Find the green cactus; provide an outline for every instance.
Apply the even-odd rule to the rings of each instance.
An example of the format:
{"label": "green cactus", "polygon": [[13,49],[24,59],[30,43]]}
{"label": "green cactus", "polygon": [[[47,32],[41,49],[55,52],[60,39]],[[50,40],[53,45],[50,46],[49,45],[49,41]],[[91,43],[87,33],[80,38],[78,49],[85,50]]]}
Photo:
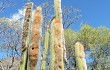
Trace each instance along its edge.
{"label": "green cactus", "polygon": [[23,26],[23,30],[22,43],[22,58],[20,66],[20,70],[27,70],[27,63],[28,57],[28,53],[27,49],[29,45],[29,43],[30,39],[29,41],[30,37],[29,39],[30,33],[30,25],[31,17],[32,3],[28,3],[26,9],[25,18],[24,22],[25,21]]}
{"label": "green cactus", "polygon": [[[54,4],[55,10],[54,8],[55,12],[55,21],[54,25],[55,35],[55,47],[54,45],[55,53],[55,70],[64,70],[64,60],[63,62],[64,58],[63,60],[64,54],[63,56],[64,52],[64,41],[63,37],[64,39],[63,34],[64,34],[63,31],[62,19],[62,15],[61,4],[61,0],[54,0]],[[60,60],[60,61],[59,62],[59,60]]]}
{"label": "green cactus", "polygon": [[54,43],[54,38],[55,40],[54,35],[54,23],[53,25],[54,21],[55,20],[52,20],[51,29],[50,42],[50,53],[51,57],[50,62],[50,70],[54,70],[55,62],[55,56]]}
{"label": "green cactus", "polygon": [[49,44],[48,46],[49,42],[49,32],[47,31],[46,30],[44,38],[44,42],[43,47],[44,45],[43,55],[41,65],[41,70],[46,70],[46,61],[48,48]]}
{"label": "green cactus", "polygon": [[[28,3],[27,5],[25,17],[25,22],[23,28],[22,46],[22,61],[20,66],[20,70],[33,70],[37,69],[37,64],[39,52],[40,41],[41,37],[41,33],[42,19],[42,12],[41,14],[42,10],[41,7],[37,7],[37,10],[35,11],[34,18],[32,26],[32,30],[31,32],[31,27],[30,23],[32,7],[33,5],[32,3]],[[43,56],[41,64],[41,70],[46,70],[46,61],[49,41],[50,40],[50,53],[51,57],[50,62],[50,70],[64,70],[64,63],[63,61],[66,56],[64,55],[66,51],[65,46],[63,29],[62,20],[61,4],[61,0],[54,0],[55,12],[55,17],[52,21],[50,32],[50,39],[49,38],[49,33],[48,29],[45,33],[44,40],[44,47]]]}
{"label": "green cactus", "polygon": [[85,57],[84,49],[83,45],[79,42],[78,41],[75,45],[75,53],[77,66],[78,70],[87,70],[87,67]]}
{"label": "green cactus", "polygon": [[27,55],[28,57],[27,53],[28,55],[27,50],[28,49],[24,50],[24,52],[22,54],[22,59],[20,65],[20,70],[27,70],[27,59],[28,61],[27,57],[28,59]]}
{"label": "green cactus", "polygon": [[61,0],[54,0],[54,6],[55,18],[60,20],[62,23],[62,15],[61,4]]}

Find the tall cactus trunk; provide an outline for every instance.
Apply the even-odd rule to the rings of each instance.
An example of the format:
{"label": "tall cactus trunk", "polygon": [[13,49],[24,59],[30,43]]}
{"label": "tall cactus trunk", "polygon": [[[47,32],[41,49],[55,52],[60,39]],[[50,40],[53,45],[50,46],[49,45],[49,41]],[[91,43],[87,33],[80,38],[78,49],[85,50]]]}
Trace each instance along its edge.
{"label": "tall cactus trunk", "polygon": [[50,70],[54,70],[55,62],[55,55],[54,42],[54,38],[55,40],[54,35],[55,31],[54,30],[54,18],[52,21],[50,34],[50,57],[51,55],[50,64]]}
{"label": "tall cactus trunk", "polygon": [[54,0],[55,13],[56,20],[57,18],[59,22],[60,21],[63,31],[62,32],[62,39],[63,41],[62,40],[63,46],[63,56],[64,62],[67,62],[66,53],[65,41],[64,32],[62,21],[62,13],[61,4],[61,0]]}
{"label": "tall cactus trunk", "polygon": [[54,46],[55,50],[55,70],[64,70],[63,56],[63,35],[62,37],[63,31],[63,27],[60,21],[59,20],[55,20],[54,26],[55,34],[54,32],[55,42]]}
{"label": "tall cactus trunk", "polygon": [[44,46],[43,55],[41,63],[41,70],[46,70],[46,61],[48,49],[49,44],[48,46],[49,42],[49,34],[48,27],[46,32],[45,32],[43,45]]}
{"label": "tall cactus trunk", "polygon": [[42,24],[42,11],[41,7],[37,7],[36,11],[34,13],[34,18],[32,26],[32,29],[31,42],[28,50],[29,54],[28,52],[29,58],[29,63],[28,64],[29,68],[27,69],[32,70],[36,70],[37,68],[37,64],[39,53],[40,44],[41,36],[41,30],[42,26],[41,28]]}
{"label": "tall cactus trunk", "polygon": [[84,49],[83,45],[79,42],[78,41],[75,45],[75,51],[76,61],[78,69],[79,70],[87,70],[87,67],[85,57]]}
{"label": "tall cactus trunk", "polygon": [[55,53],[55,70],[64,70],[64,66],[63,59],[64,55],[63,57],[64,52],[63,54],[64,46],[63,39],[64,41],[63,37],[64,39],[63,34],[64,34],[63,31],[62,19],[62,15],[61,4],[61,0],[54,0],[55,14],[55,22],[53,23],[54,25],[54,32],[55,30],[54,34],[55,40],[54,38],[55,45],[54,43]]}
{"label": "tall cactus trunk", "polygon": [[28,58],[27,55],[28,57],[27,53],[27,49],[29,45],[29,38],[30,32],[29,28],[31,27],[29,27],[31,19],[31,12],[33,3],[32,5],[32,3],[28,3],[26,9],[25,18],[23,27],[23,31],[22,42],[22,58],[20,66],[20,70],[27,70],[27,62]]}

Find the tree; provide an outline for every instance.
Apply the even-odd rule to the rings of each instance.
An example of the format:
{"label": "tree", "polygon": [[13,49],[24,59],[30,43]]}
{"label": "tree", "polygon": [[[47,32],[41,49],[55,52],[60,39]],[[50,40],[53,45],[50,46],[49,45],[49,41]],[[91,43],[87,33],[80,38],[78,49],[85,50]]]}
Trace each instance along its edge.
{"label": "tree", "polygon": [[[88,25],[85,25],[81,27],[80,31],[76,32],[75,32],[71,30],[66,30],[65,33],[66,44],[67,52],[67,58],[68,56],[71,57],[72,61],[76,60],[74,59],[73,58],[74,54],[72,51],[74,51],[74,45],[73,43],[77,41],[80,41],[82,44],[83,42],[83,44],[85,48],[85,52],[89,53],[91,54],[87,54],[85,55],[90,57],[85,59],[92,59],[88,62],[88,66],[89,68],[87,69],[98,70],[106,70],[110,68],[109,63],[110,63],[109,59],[110,55],[109,56],[110,51],[109,46],[110,48],[110,42],[109,44],[110,38],[110,30],[106,27],[101,27],[97,29],[94,28]],[[68,58],[68,60],[69,62],[70,58]],[[74,65],[75,67],[75,64],[71,64]],[[71,62],[74,63],[76,62]]]}
{"label": "tree", "polygon": [[2,0],[4,1],[0,1],[0,13],[4,12],[5,9],[11,6],[13,6],[13,3],[6,0],[7,1]]}
{"label": "tree", "polygon": [[11,58],[11,62],[12,60],[11,64],[7,64],[7,65],[10,69],[12,67],[14,62],[15,62],[15,58],[17,58],[21,56],[20,53],[21,53],[20,49],[21,51],[21,47],[19,46],[21,43],[21,34],[22,30],[20,29],[22,29],[19,24],[19,20],[17,21],[15,20],[11,21],[8,19],[0,19],[1,20],[0,23],[0,42],[1,40],[0,47],[1,49],[0,52],[6,55],[3,55],[3,59],[5,59],[9,58],[7,59]]}

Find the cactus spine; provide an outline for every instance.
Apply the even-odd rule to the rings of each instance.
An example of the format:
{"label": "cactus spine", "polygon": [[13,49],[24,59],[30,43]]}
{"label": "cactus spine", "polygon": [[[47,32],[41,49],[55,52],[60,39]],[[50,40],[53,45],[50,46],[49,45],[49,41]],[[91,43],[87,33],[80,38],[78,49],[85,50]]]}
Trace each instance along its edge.
{"label": "cactus spine", "polygon": [[40,44],[41,36],[42,20],[42,10],[40,6],[39,5],[34,13],[34,18],[32,26],[32,29],[31,42],[28,50],[29,54],[28,52],[29,57],[29,61],[28,66],[29,64],[29,70],[36,70],[37,68],[37,64],[39,53]]}
{"label": "cactus spine", "polygon": [[79,70],[87,70],[87,67],[85,57],[84,49],[83,45],[79,42],[78,41],[75,45],[75,51],[76,61],[78,69]]}
{"label": "cactus spine", "polygon": [[26,9],[25,18],[23,27],[23,31],[22,42],[22,58],[20,66],[20,70],[26,70],[27,68],[27,57],[28,59],[27,55],[28,57],[27,53],[27,49],[29,45],[29,39],[30,31],[29,33],[30,29],[29,31],[30,26],[29,28],[31,17],[32,3],[28,3]]}

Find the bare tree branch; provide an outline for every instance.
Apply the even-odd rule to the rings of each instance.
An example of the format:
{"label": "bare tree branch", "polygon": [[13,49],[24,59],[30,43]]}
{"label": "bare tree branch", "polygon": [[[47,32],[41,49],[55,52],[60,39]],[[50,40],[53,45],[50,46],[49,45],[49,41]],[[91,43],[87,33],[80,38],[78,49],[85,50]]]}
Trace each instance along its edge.
{"label": "bare tree branch", "polygon": [[5,9],[11,6],[13,6],[13,4],[14,3],[10,2],[1,1],[0,4],[0,13],[4,12]]}

